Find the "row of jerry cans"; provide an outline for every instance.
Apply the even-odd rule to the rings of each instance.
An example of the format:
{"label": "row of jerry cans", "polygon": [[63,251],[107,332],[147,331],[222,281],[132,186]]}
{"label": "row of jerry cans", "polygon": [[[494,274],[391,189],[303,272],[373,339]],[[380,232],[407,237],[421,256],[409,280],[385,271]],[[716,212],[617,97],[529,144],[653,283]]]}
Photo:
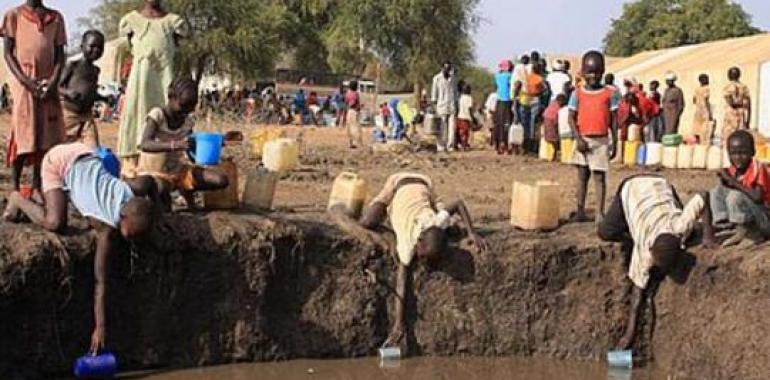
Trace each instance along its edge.
{"label": "row of jerry cans", "polygon": [[726,151],[716,146],[694,145],[665,146],[659,143],[645,143],[628,141],[623,144],[622,154],[624,166],[660,166],[671,169],[695,169],[718,170],[729,167],[730,163]]}

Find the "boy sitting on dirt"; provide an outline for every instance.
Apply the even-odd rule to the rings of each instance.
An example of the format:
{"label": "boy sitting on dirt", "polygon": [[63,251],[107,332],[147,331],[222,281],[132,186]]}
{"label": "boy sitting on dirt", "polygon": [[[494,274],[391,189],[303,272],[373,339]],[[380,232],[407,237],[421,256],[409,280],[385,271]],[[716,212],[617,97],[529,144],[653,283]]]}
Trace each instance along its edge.
{"label": "boy sitting on dirt", "polygon": [[148,177],[141,177],[125,182],[114,177],[106,171],[99,157],[94,154],[93,148],[78,142],[55,146],[44,156],[42,164],[42,185],[45,203],[41,205],[26,199],[18,191],[11,194],[5,215],[6,220],[16,219],[19,210],[35,223],[50,231],[59,232],[66,226],[68,202],[72,203],[79,213],[88,219],[97,233],[95,263],[95,300],[94,309],[96,325],[91,340],[91,349],[94,353],[104,347],[105,335],[105,305],[108,256],[111,252],[114,238],[120,236],[127,240],[136,240],[150,230],[153,219],[153,203],[144,196],[154,197],[156,193],[152,179]]}
{"label": "boy sitting on dirt", "polygon": [[102,33],[94,30],[90,30],[84,33],[81,46],[82,58],[68,63],[64,69],[59,86],[61,95],[68,141],[84,141],[87,145],[95,147],[99,144],[98,132],[94,117],[93,107],[96,101],[108,101],[97,92],[100,69],[93,63],[103,55],[104,50],[105,38]]}
{"label": "boy sitting on dirt", "polygon": [[359,225],[367,229],[373,229],[379,226],[387,217],[396,236],[396,249],[399,261],[397,284],[396,318],[391,334],[383,346],[392,346],[400,344],[404,336],[405,303],[404,299],[406,292],[408,273],[411,269],[411,263],[415,256],[428,262],[435,262],[447,247],[446,228],[450,226],[452,215],[459,214],[469,237],[479,250],[486,250],[486,243],[474,230],[469,213],[463,201],[458,201],[445,208],[438,201],[431,181],[427,176],[409,173],[398,173],[388,178],[382,190],[373,200],[365,211]]}
{"label": "boy sitting on dirt", "polygon": [[583,222],[588,221],[585,205],[588,183],[593,174],[594,178],[598,208],[598,221],[605,215],[606,175],[610,168],[609,161],[615,157],[617,149],[617,110],[620,102],[619,93],[615,88],[601,83],[601,79],[605,71],[605,62],[604,55],[597,51],[590,51],[582,57],[582,72],[586,85],[576,89],[569,100],[570,118],[570,123],[575,139],[575,150],[572,156],[572,163],[577,166],[579,181],[577,192],[577,209],[572,218],[575,222]]}
{"label": "boy sitting on dirt", "polygon": [[633,243],[628,276],[633,283],[632,306],[626,333],[619,343],[619,348],[628,349],[634,342],[638,320],[643,300],[650,295],[651,291],[664,275],[669,272],[679,256],[684,253],[684,244],[690,235],[703,211],[708,209],[708,193],[699,194],[693,197],[686,206],[683,206],[673,186],[663,177],[652,174],[642,174],[627,179],[622,182],[612,203],[605,217],[598,227],[598,235],[602,240],[625,243]]}
{"label": "boy sitting on dirt", "polygon": [[[157,183],[161,199],[167,210],[171,208],[170,192],[177,190],[182,194],[189,208],[195,208],[194,191],[207,191],[225,189],[229,182],[226,174],[218,168],[205,168],[186,162],[184,155],[192,146],[193,123],[186,118],[197,108],[198,98],[197,84],[192,79],[177,79],[170,85],[168,93],[168,105],[164,108],[157,107],[151,110],[146,118],[138,169],[139,174],[153,177]],[[242,133],[229,131],[225,137],[226,141],[242,140]]]}
{"label": "boy sitting on dirt", "polygon": [[[723,247],[738,245],[751,233],[755,233],[760,241],[770,237],[770,220],[768,216],[768,205],[770,205],[770,174],[767,167],[754,158],[755,152],[754,137],[747,131],[741,130],[733,133],[728,139],[727,146],[731,167],[719,172],[720,184],[710,192],[710,197],[714,224],[721,225],[726,223],[735,226],[735,234],[723,243]],[[711,242],[715,241],[714,232],[710,223],[705,230],[705,238]]]}

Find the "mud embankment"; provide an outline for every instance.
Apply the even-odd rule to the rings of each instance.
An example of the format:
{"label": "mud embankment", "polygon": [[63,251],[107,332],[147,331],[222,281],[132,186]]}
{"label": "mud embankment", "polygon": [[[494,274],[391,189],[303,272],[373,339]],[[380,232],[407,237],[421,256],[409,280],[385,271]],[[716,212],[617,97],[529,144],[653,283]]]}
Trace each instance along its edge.
{"label": "mud embankment", "polygon": [[[300,220],[240,215],[173,215],[162,221],[154,236],[141,245],[116,247],[112,261],[108,317],[110,347],[119,354],[123,369],[194,366],[281,359],[371,356],[387,336],[392,299],[389,288],[394,276],[394,263],[375,249],[344,237],[318,215]],[[628,291],[620,248],[584,238],[592,235],[590,226],[568,226],[552,234],[526,234],[504,228],[487,231],[492,250],[479,258],[459,249],[452,252],[433,270],[417,269],[411,301],[418,310],[408,318],[415,355],[532,355],[597,360],[618,340],[627,321]],[[637,350],[682,378],[711,379],[764,379],[770,371],[770,340],[765,316],[770,315],[770,247],[754,251],[713,254],[694,252],[688,278],[662,283],[652,313],[645,315],[644,332]],[[61,237],[29,226],[0,225],[0,379],[23,379],[68,372],[73,359],[87,349],[92,326],[92,234],[80,230]]]}

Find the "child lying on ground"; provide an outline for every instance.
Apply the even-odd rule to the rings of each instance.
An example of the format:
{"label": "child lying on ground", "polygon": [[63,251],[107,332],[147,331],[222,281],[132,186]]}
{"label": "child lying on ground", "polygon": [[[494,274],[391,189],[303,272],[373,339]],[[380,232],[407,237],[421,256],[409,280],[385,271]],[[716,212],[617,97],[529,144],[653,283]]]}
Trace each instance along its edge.
{"label": "child lying on ground", "polygon": [[755,148],[753,136],[746,130],[735,131],[728,139],[727,146],[731,167],[720,172],[719,177],[722,183],[710,192],[710,196],[713,219],[704,232],[708,241],[712,243],[715,241],[714,230],[710,227],[727,223],[735,227],[735,233],[723,243],[723,247],[739,244],[750,235],[755,235],[758,240],[764,240],[770,237],[770,220],[768,216],[768,205],[770,205],[770,175],[766,166],[755,159]]}
{"label": "child lying on ground", "polygon": [[[628,276],[633,283],[632,306],[626,333],[619,343],[619,348],[624,349],[630,348],[634,341],[639,314],[645,298],[651,295],[652,291],[664,275],[669,272],[678,257],[684,253],[684,244],[690,235],[703,211],[708,209],[708,193],[695,195],[684,208],[673,186],[663,177],[651,173],[631,177],[622,182],[603,220],[598,227],[598,235],[602,240],[626,243],[633,243]],[[704,223],[709,219],[704,216]]]}
{"label": "child lying on ground", "polygon": [[474,230],[470,216],[464,202],[458,201],[445,208],[438,201],[430,179],[424,175],[408,173],[398,173],[388,178],[382,190],[373,200],[365,211],[359,226],[352,226],[347,222],[341,227],[350,232],[362,227],[372,230],[388,219],[396,237],[396,250],[399,264],[396,291],[397,295],[395,322],[384,347],[399,345],[404,337],[404,322],[406,313],[404,297],[406,293],[408,275],[412,268],[411,264],[415,256],[428,263],[436,262],[447,247],[446,228],[450,226],[452,215],[459,214],[469,237],[479,250],[486,250],[486,243]]}
{"label": "child lying on ground", "polygon": [[[168,94],[168,103],[166,108],[153,108],[146,117],[138,169],[138,174],[152,176],[157,183],[161,199],[167,210],[171,208],[170,192],[177,190],[182,194],[189,208],[195,208],[194,191],[208,191],[224,189],[229,183],[226,173],[218,168],[198,166],[185,160],[185,152],[192,148],[193,125],[186,117],[197,108],[198,98],[197,84],[190,79],[178,79],[171,84]],[[224,141],[233,141],[242,140],[242,135],[238,132],[228,132]]]}
{"label": "child lying on ground", "polygon": [[115,238],[119,236],[130,241],[136,241],[151,229],[153,218],[153,203],[143,196],[154,198],[156,193],[152,179],[148,177],[138,177],[125,182],[117,179],[106,171],[99,157],[95,155],[92,148],[82,143],[77,142],[56,146],[44,156],[42,166],[43,188],[45,203],[42,205],[26,199],[17,191],[11,194],[5,216],[9,220],[15,219],[19,211],[28,217],[35,223],[50,231],[59,232],[67,225],[67,210],[69,201],[88,220],[97,232],[95,263],[95,301],[94,305],[95,327],[91,341],[91,350],[95,352],[103,348],[105,341],[105,309],[108,254],[112,254],[112,248]]}

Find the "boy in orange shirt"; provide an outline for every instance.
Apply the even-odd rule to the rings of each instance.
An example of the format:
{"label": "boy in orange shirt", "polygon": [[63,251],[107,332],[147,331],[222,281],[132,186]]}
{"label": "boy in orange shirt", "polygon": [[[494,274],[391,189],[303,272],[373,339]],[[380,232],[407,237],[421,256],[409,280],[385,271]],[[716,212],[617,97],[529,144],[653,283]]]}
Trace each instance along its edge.
{"label": "boy in orange shirt", "polygon": [[598,208],[597,222],[604,217],[606,190],[606,174],[609,170],[609,160],[615,157],[617,142],[617,111],[620,101],[620,93],[611,87],[603,85],[601,81],[605,71],[605,62],[604,55],[597,51],[590,51],[582,57],[582,75],[585,81],[585,87],[577,88],[573,93],[569,101],[570,117],[570,126],[576,139],[575,150],[572,156],[572,163],[578,167],[579,184],[577,194],[577,209],[573,216],[573,220],[579,222],[588,221],[585,209],[588,182],[593,174],[595,178]]}
{"label": "boy in orange shirt", "polygon": [[758,236],[760,241],[770,237],[770,219],[768,215],[768,205],[770,205],[770,174],[767,167],[754,158],[755,152],[754,138],[747,130],[739,130],[730,135],[727,142],[727,146],[731,167],[720,172],[719,177],[722,183],[710,192],[710,203],[713,220],[704,220],[704,241],[713,247],[715,240],[713,228],[715,224],[722,225],[726,223],[735,227],[735,233],[721,245],[725,247],[740,244],[750,233]]}

